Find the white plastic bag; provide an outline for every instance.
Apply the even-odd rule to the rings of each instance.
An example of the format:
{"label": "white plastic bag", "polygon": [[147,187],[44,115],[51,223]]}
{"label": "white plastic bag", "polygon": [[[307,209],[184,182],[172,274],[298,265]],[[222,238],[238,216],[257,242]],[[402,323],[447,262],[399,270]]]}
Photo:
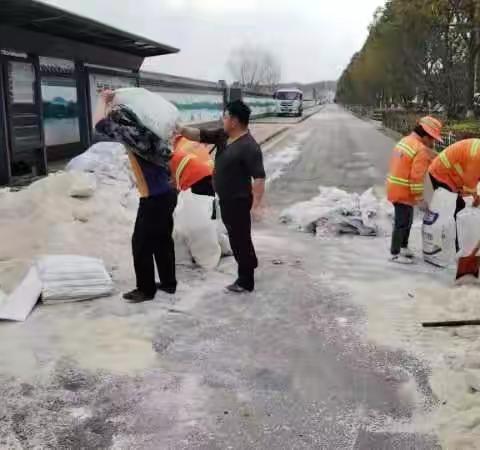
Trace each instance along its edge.
{"label": "white plastic bag", "polygon": [[174,242],[175,248],[175,261],[177,265],[185,266],[189,267],[193,265],[192,257],[185,237],[176,230],[174,230],[173,235]]}
{"label": "white plastic bag", "polygon": [[232,256],[233,254],[230,243],[229,239],[228,232],[221,218],[221,212],[220,205],[218,199],[215,199],[214,206],[216,210],[215,213],[216,221],[215,219],[216,224],[218,239],[221,250],[222,257]]}
{"label": "white plastic bag", "polygon": [[454,261],[456,253],[455,243],[456,235],[456,226],[454,216],[456,207],[457,195],[441,188],[434,192],[429,207],[424,217],[422,230],[423,242],[423,252],[425,261],[440,267],[446,267]]}
{"label": "white plastic bag", "polygon": [[179,113],[176,107],[171,103],[163,98],[160,94],[151,92],[142,88],[123,88],[115,91],[115,95],[113,103],[116,105],[124,105],[134,112],[143,125],[163,140],[169,141],[175,129],[175,125],[179,118]]}
{"label": "white plastic bag", "polygon": [[37,267],[40,279],[42,283],[42,299],[44,303],[72,302],[92,299],[111,295],[113,292],[113,283],[110,276],[106,270],[103,261],[99,259],[81,256],[71,255],[51,255],[40,258],[37,262]]}
{"label": "white plastic bag", "polygon": [[215,268],[218,264],[221,256],[221,250],[218,238],[216,221],[211,219],[212,213],[212,198],[207,196],[196,195],[189,191],[183,191],[179,194],[177,207],[174,215],[176,240],[183,241],[186,243],[192,257],[198,265],[208,270]]}
{"label": "white plastic bag", "polygon": [[476,208],[467,207],[457,215],[457,225],[459,245],[460,250],[458,255],[462,257],[470,255],[480,240],[480,210]]}

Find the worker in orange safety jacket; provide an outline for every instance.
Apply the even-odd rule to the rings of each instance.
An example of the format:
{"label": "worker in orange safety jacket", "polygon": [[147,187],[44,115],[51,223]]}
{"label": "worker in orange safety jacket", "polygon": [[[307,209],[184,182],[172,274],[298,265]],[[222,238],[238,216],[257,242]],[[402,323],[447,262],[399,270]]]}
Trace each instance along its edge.
{"label": "worker in orange safety jacket", "polygon": [[173,151],[170,163],[170,171],[176,187],[178,191],[183,191],[191,189],[194,194],[200,195],[215,196],[212,179],[214,162],[210,155],[210,147],[206,145],[191,141],[181,136],[176,136],[173,141]]}
{"label": "worker in orange safety jacket", "polygon": [[[463,197],[468,196],[474,196],[473,206],[480,206],[480,198],[477,192],[477,187],[480,180],[480,139],[467,139],[458,142],[448,147],[442,152],[438,156],[433,162],[429,170],[430,177],[434,190],[443,188],[458,195],[455,213],[454,215],[455,219],[460,211],[464,209],[466,205]],[[457,250],[458,252],[458,237],[456,241]]]}
{"label": "worker in orange safety jacket", "polygon": [[433,149],[435,141],[442,142],[441,135],[442,123],[433,117],[425,117],[420,119],[412,133],[400,141],[394,148],[390,163],[390,170],[387,180],[387,190],[388,200],[394,204],[395,216],[391,245],[391,261],[396,263],[407,264],[413,263],[414,255],[408,246],[414,213],[414,206],[418,205],[423,199],[424,183],[429,166],[437,154]]}

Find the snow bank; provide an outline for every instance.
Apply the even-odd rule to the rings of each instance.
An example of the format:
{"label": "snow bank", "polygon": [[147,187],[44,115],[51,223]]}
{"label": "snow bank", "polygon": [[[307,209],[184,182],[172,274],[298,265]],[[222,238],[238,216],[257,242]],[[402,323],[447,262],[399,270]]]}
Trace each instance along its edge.
{"label": "snow bank", "polygon": [[[427,363],[430,372],[429,383],[436,401],[433,410],[425,408],[425,385],[415,382],[419,400],[413,421],[416,432],[435,433],[445,449],[477,449],[480,436],[480,356],[480,327],[424,329],[421,322],[452,320],[480,319],[480,290],[478,286],[454,286],[455,268],[438,269],[417,259],[417,264],[410,267],[401,267],[387,262],[389,251],[389,239],[385,237],[372,241],[360,239],[340,240],[331,246],[321,246],[324,267],[331,263],[331,273],[351,295],[351,299],[359,304],[367,313],[364,325],[367,338],[378,345],[399,349]],[[422,245],[420,223],[417,223],[411,234],[411,246],[421,256]],[[356,270],[341,270],[358,264]]]}
{"label": "snow bank", "polygon": [[97,188],[93,196],[89,198],[76,198],[71,196],[72,189],[84,176],[78,172],[61,172],[47,177],[18,192],[8,192],[3,194],[0,203],[0,232],[2,236],[2,244],[0,248],[0,283],[8,293],[12,291],[36,256],[44,254],[75,254],[100,258],[106,262],[108,271],[120,260],[126,260],[129,253],[129,241],[133,222],[135,218],[135,210],[132,206],[136,201],[133,185],[125,180],[114,180],[114,174],[108,175],[109,183],[105,184],[100,176]]}
{"label": "snow bank", "polygon": [[372,187],[362,194],[350,193],[334,187],[319,187],[320,194],[309,201],[298,203],[288,208],[281,213],[280,220],[285,223],[301,231],[319,234],[326,233],[345,233],[365,235],[376,235],[380,233],[386,234],[391,227],[392,210],[390,206],[377,198]]}
{"label": "snow bank", "polygon": [[127,156],[123,146],[117,143],[98,143],[67,164],[67,171],[50,175],[17,192],[4,189],[0,191],[0,231],[2,238],[0,249],[0,286],[8,293],[13,291],[37,256],[48,254],[71,254],[95,257],[103,260],[109,273],[114,269],[114,279],[132,282],[131,248],[130,244],[138,203],[138,195],[133,181]]}

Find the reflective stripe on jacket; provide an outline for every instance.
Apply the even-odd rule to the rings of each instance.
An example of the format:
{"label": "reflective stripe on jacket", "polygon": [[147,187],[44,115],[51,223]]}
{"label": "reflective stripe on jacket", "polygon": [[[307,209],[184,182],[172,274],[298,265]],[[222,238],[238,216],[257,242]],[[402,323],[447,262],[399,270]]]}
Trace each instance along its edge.
{"label": "reflective stripe on jacket", "polygon": [[188,190],[193,185],[204,178],[212,175],[214,163],[210,156],[208,146],[182,138],[178,138],[174,144],[174,149],[170,163],[170,168],[172,176],[175,180],[176,185],[178,190]]}
{"label": "reflective stripe on jacket", "polygon": [[387,180],[387,193],[389,201],[393,203],[399,203],[411,205],[417,204],[423,197],[425,175],[431,162],[435,158],[435,153],[421,142],[419,137],[414,133],[403,139],[395,146],[390,163],[390,171]]}
{"label": "reflective stripe on jacket", "polygon": [[480,139],[466,139],[458,142],[450,146],[441,153],[433,162],[429,171],[431,175],[439,181],[449,186],[453,192],[462,193],[466,195],[471,195],[477,193],[477,186],[480,180]]}

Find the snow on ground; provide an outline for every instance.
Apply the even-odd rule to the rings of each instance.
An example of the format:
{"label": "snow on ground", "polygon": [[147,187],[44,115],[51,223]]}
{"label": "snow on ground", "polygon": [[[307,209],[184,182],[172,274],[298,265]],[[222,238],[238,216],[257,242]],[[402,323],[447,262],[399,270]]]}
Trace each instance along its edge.
{"label": "snow on ground", "polygon": [[[480,329],[426,330],[419,325],[422,320],[480,318],[479,287],[454,287],[454,271],[433,268],[420,262],[411,267],[400,267],[387,263],[389,236],[375,237],[337,237],[319,242],[317,251],[321,253],[321,271],[315,270],[322,282],[330,281],[333,289],[349,292],[353,300],[367,311],[364,333],[373,343],[407,351],[429,362],[432,369],[430,383],[439,406],[426,415],[422,404],[425,387],[412,379],[403,385],[401,394],[420,403],[413,425],[404,424],[419,431],[434,431],[440,436],[445,448],[457,450],[478,448],[480,433]],[[61,364],[78,364],[83,370],[119,374],[133,374],[159,365],[151,339],[158,331],[159,320],[170,312],[185,314],[204,296],[220,290],[231,280],[235,269],[232,260],[225,260],[216,271],[207,273],[189,268],[179,268],[180,285],[177,295],[144,305],[130,305],[122,301],[119,295],[90,302],[37,308],[24,324],[3,324],[0,328],[0,374],[26,380],[50,375]],[[97,171],[97,189],[91,199],[72,198],[70,193],[76,182],[85,181],[74,174],[62,173],[50,176],[19,192],[0,191],[0,232],[2,236],[0,251],[0,290],[11,291],[35,256],[46,253],[75,253],[102,258],[111,272],[119,293],[133,285],[130,240],[137,201],[125,158],[120,155]],[[270,179],[281,176],[285,167],[295,161],[309,133],[298,135],[291,145],[265,157],[266,169]],[[256,237],[260,249],[276,255],[286,242],[260,232]],[[417,221],[413,233],[412,246],[420,256],[420,225]],[[72,410],[75,422],[89,416],[88,410]],[[338,326],[347,327],[346,318],[338,317]],[[384,202],[379,200],[379,210],[384,211]],[[191,392],[196,390],[192,381]],[[38,432],[46,427],[39,425]],[[168,346],[167,336],[163,345]]]}
{"label": "snow on ground", "polygon": [[[366,310],[367,318],[364,331],[368,339],[377,345],[404,350],[429,363],[431,369],[430,384],[437,407],[430,411],[423,409],[425,386],[419,386],[413,379],[405,385],[402,395],[417,401],[419,406],[413,423],[403,425],[408,429],[414,428],[418,432],[436,432],[446,450],[479,449],[480,426],[480,328],[472,327],[448,329],[423,329],[421,321],[480,319],[480,286],[454,286],[455,266],[440,270],[421,261],[421,218],[417,217],[412,233],[412,246],[418,256],[415,265],[404,267],[388,262],[390,239],[389,235],[377,237],[336,237],[321,241],[322,273],[319,277],[329,278],[351,294],[351,299]],[[299,224],[322,223],[319,218],[331,212],[331,206],[341,199],[348,201],[348,196],[334,189],[320,192],[328,194],[294,206],[287,211],[292,222]],[[389,210],[382,207],[385,219]],[[303,226],[303,231],[311,231],[311,227]]]}
{"label": "snow on ground", "polygon": [[[75,171],[54,173],[17,192],[4,189],[0,190],[0,232],[2,236],[0,251],[0,291],[8,293],[15,288],[36,257],[46,254],[76,254],[101,258],[112,275],[118,293],[114,297],[78,304],[37,307],[24,324],[3,323],[0,329],[0,374],[29,378],[65,356],[77,361],[83,369],[130,373],[150,367],[156,362],[155,352],[152,348],[152,334],[160,316],[167,313],[168,308],[156,302],[148,305],[149,315],[144,315],[144,305],[132,306],[120,300],[120,293],[132,287],[134,282],[130,243],[138,202],[137,194],[123,146],[113,143],[102,143],[90,148],[89,158],[79,158],[67,167]],[[204,282],[207,276],[206,272],[188,267],[179,267],[180,284],[177,294],[169,299],[176,309],[189,308],[207,292],[219,291],[232,280],[235,271],[233,261],[223,261],[216,271],[208,272],[208,284]],[[295,159],[301,143],[309,135],[304,133],[296,138],[296,144],[284,150],[266,157],[267,171],[274,176],[280,176],[283,167]],[[72,194],[89,194],[88,188],[92,186],[91,172],[96,178],[91,195],[84,198],[73,197]],[[130,357],[124,358],[126,348]],[[35,345],[31,345],[33,336]]]}
{"label": "snow on ground", "polygon": [[267,184],[282,176],[286,167],[298,158],[303,143],[307,140],[311,133],[311,131],[303,131],[305,132],[298,133],[293,136],[288,145],[277,151],[268,153],[266,154],[264,163],[267,174]]}

